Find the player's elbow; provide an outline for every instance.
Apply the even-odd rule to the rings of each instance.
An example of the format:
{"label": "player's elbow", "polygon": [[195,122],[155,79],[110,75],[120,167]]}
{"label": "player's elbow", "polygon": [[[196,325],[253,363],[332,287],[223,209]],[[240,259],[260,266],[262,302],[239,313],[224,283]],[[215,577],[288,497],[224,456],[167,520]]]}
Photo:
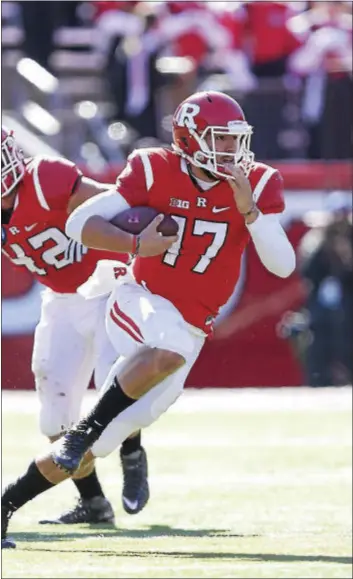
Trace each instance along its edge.
{"label": "player's elbow", "polygon": [[285,279],[287,278],[294,272],[295,268],[296,267],[291,268],[282,268],[272,273],[283,279]]}
{"label": "player's elbow", "polygon": [[295,270],[296,266],[296,258],[295,253],[291,245],[286,254],[285,259],[282,259],[281,262],[276,264],[274,268],[272,268],[272,273],[279,277],[284,279],[289,277]]}
{"label": "player's elbow", "polygon": [[83,215],[76,208],[69,216],[66,222],[65,231],[67,236],[73,239],[78,242],[82,243],[82,235],[84,227],[86,224],[88,219],[87,216]]}

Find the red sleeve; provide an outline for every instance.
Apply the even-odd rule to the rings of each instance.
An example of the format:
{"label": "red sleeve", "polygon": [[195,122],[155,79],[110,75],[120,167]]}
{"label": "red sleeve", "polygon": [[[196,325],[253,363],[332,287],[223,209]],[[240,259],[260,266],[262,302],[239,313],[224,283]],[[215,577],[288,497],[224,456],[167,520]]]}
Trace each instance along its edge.
{"label": "red sleeve", "polygon": [[75,164],[63,158],[42,158],[37,165],[37,176],[35,168],[33,174],[36,191],[41,205],[46,205],[49,210],[66,210],[68,202],[82,174]]}
{"label": "red sleeve", "polygon": [[284,195],[283,186],[283,179],[280,173],[276,170],[271,176],[267,182],[258,200],[257,205],[261,212],[265,214],[270,213],[280,213],[284,211],[285,207]]}
{"label": "red sleeve", "polygon": [[[148,177],[145,171],[153,171],[146,151],[135,150],[128,158],[126,167],[118,177],[116,183],[116,189],[125,199],[130,206],[147,206],[149,201],[147,182]],[[142,160],[142,155],[144,156],[145,164],[147,163],[147,169]]]}

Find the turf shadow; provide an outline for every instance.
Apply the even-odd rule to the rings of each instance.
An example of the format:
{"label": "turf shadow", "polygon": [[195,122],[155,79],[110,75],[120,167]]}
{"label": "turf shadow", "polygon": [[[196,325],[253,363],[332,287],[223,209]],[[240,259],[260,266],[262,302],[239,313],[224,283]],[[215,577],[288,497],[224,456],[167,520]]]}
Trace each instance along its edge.
{"label": "turf shadow", "polygon": [[230,552],[159,550],[131,550],[117,551],[98,547],[94,549],[80,549],[79,543],[73,544],[71,548],[59,549],[42,546],[26,548],[25,543],[36,543],[69,542],[74,539],[93,538],[140,538],[149,539],[165,537],[186,537],[205,538],[209,537],[220,538],[254,538],[261,535],[249,534],[237,534],[227,529],[190,529],[174,527],[167,525],[153,525],[144,529],[124,529],[106,525],[91,525],[86,527],[87,531],[81,526],[79,530],[73,531],[71,526],[70,531],[66,532],[67,526],[60,526],[62,533],[32,532],[10,533],[12,538],[17,542],[20,549],[41,552],[56,552],[71,553],[78,552],[95,554],[102,557],[135,557],[140,558],[161,557],[167,557],[179,559],[201,559],[208,560],[212,559],[249,560],[261,562],[308,562],[316,563],[321,562],[352,565],[352,557],[328,555],[308,555],[264,553],[252,553]]}
{"label": "turf shadow", "polygon": [[128,550],[119,552],[100,549],[49,549],[40,547],[32,549],[21,548],[25,550],[36,552],[75,553],[79,552],[81,553],[92,554],[102,557],[116,557],[120,558],[125,557],[146,558],[150,559],[154,557],[169,557],[175,559],[200,559],[205,561],[214,559],[231,560],[247,560],[261,562],[279,562],[296,563],[301,562],[316,563],[320,562],[324,563],[345,564],[352,565],[352,557],[320,555],[300,555],[264,553],[240,553],[232,552],[172,551],[153,550],[141,551]]}

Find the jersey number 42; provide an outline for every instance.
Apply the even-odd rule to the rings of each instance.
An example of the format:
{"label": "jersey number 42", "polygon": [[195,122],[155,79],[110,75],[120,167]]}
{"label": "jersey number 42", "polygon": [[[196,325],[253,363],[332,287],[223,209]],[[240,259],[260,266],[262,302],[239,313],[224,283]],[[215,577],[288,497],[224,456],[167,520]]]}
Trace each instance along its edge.
{"label": "jersey number 42", "polygon": [[[51,227],[27,239],[27,243],[35,250],[43,249],[45,244],[50,241],[56,243],[49,248],[43,250],[41,254],[41,260],[45,265],[53,267],[58,270],[68,266],[76,262],[81,262],[83,255],[88,252],[88,248],[70,239],[60,230],[54,227]],[[38,267],[32,257],[26,255],[25,251],[18,243],[12,243],[10,246],[16,257],[11,256],[6,250],[3,250],[13,263],[19,266],[24,266],[32,273],[42,276],[48,275],[46,268]]]}

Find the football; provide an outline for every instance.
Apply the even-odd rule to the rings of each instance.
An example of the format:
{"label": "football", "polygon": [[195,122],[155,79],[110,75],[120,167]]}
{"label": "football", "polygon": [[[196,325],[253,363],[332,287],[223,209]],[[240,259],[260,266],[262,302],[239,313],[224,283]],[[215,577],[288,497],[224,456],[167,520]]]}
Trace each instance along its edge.
{"label": "football", "polygon": [[[137,235],[150,224],[149,223],[160,213],[152,207],[144,206],[130,208],[116,215],[110,222],[124,231],[132,234]],[[164,236],[173,236],[177,234],[179,227],[177,222],[169,215],[165,215],[157,230]]]}

